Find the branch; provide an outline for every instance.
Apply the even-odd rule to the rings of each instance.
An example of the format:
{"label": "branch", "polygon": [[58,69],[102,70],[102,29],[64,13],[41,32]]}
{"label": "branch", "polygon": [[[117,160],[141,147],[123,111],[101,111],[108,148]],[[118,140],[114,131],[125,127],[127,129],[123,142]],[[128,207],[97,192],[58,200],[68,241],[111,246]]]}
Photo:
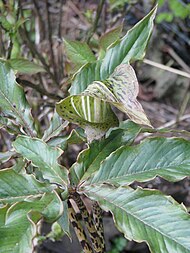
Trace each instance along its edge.
{"label": "branch", "polygon": [[186,72],[170,67],[164,65],[150,60],[149,59],[145,59],[142,61],[146,64],[159,68],[163,70],[171,72],[176,74],[190,79],[190,74]]}
{"label": "branch", "polygon": [[4,56],[5,56],[5,51],[6,51],[4,46],[3,37],[2,28],[0,25],[0,54]]}
{"label": "branch", "polygon": [[40,13],[40,10],[38,5],[37,0],[33,0],[33,1],[35,8],[36,12],[38,16],[41,28],[43,32],[42,35],[43,33],[43,37],[45,33],[45,26],[43,21],[42,16]]}
{"label": "branch", "polygon": [[13,42],[11,36],[10,36],[8,49],[7,50],[7,60],[11,58],[11,54],[13,46]]}
{"label": "branch", "polygon": [[56,69],[55,58],[53,50],[53,43],[52,36],[52,32],[50,17],[48,7],[48,0],[46,0],[45,3],[46,10],[47,22],[47,32],[48,34],[49,46],[51,58],[53,69],[54,74],[56,81],[56,83],[58,83],[56,73]]}
{"label": "branch", "polygon": [[18,78],[15,80],[23,87],[29,87],[33,89],[34,89],[40,93],[40,94],[45,95],[50,98],[55,100],[59,100],[64,98],[56,94],[52,93],[50,93],[46,90],[39,86],[38,86],[27,80],[22,80]]}
{"label": "branch", "polygon": [[27,33],[25,29],[20,28],[21,37],[24,39],[28,47],[33,54],[34,55],[36,55],[42,64],[49,75],[53,81],[54,82],[58,85],[57,81],[56,81],[55,77],[50,70],[50,69],[49,65],[48,65],[43,57],[38,51],[33,43],[34,42],[31,42]]}
{"label": "branch", "polygon": [[[31,41],[27,30],[26,27],[25,22],[23,25],[23,28],[20,27],[19,31],[20,31],[21,36],[27,45],[33,55],[36,55],[37,57],[40,61],[49,75],[50,77],[53,81],[54,82],[58,85],[59,85],[59,84],[56,79],[54,75],[50,70],[50,67],[46,62],[44,58],[38,51],[36,47],[32,41]],[[22,9],[21,4],[21,0],[19,0],[20,11],[23,18],[24,18],[23,10]]]}
{"label": "branch", "polygon": [[[59,46],[57,47],[61,47],[62,50],[61,40],[62,42],[62,16],[63,18],[62,12],[62,8],[65,3],[65,0],[60,0],[60,6],[59,15],[58,32]],[[63,58],[64,58],[63,56],[63,52],[61,49],[60,52],[58,55],[58,61],[57,72],[57,76],[58,80],[61,80],[63,78],[64,72],[63,65],[64,67]]]}
{"label": "branch", "polygon": [[90,40],[95,32],[97,28],[98,23],[103,7],[105,0],[100,0],[97,8],[96,15],[93,25],[88,34],[86,40],[88,44],[90,41]]}

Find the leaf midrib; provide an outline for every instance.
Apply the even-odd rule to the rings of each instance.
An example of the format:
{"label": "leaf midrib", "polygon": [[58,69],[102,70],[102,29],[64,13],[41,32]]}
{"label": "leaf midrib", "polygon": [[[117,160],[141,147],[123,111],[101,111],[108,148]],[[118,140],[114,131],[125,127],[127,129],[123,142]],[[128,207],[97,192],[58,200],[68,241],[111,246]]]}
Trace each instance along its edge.
{"label": "leaf midrib", "polygon": [[60,125],[55,128],[53,128],[51,132],[48,134],[46,134],[48,135],[44,137],[41,139],[45,142],[49,141],[53,136],[54,138],[54,133],[60,129],[62,130],[63,128],[68,127],[66,126],[70,123],[68,121],[64,121],[66,122],[60,124]]}
{"label": "leaf midrib", "polygon": [[32,194],[26,195],[28,194],[24,195],[14,196],[2,198],[0,198],[0,202],[3,201],[9,200],[7,201],[11,200],[10,201],[12,200],[16,200],[21,198],[22,199],[23,197],[23,200],[26,198],[34,197],[38,197],[43,196],[44,193],[48,193],[44,191],[42,192],[37,193],[39,194]]}
{"label": "leaf midrib", "polygon": [[[93,184],[98,185],[103,183],[107,181],[113,181],[124,177],[139,175],[150,172],[160,170],[167,169],[171,168],[172,169],[176,167],[178,167],[175,165],[171,166],[157,167],[155,169],[151,169],[139,172],[136,172],[132,174],[124,174],[120,176],[109,178],[107,176],[107,179],[106,177],[104,181],[103,178],[101,182],[99,179],[97,183],[97,179],[95,182],[92,181]],[[190,165],[190,163],[180,163],[178,166],[182,165]],[[126,181],[126,183],[129,183],[134,181]],[[179,172],[180,174],[180,171]]]}

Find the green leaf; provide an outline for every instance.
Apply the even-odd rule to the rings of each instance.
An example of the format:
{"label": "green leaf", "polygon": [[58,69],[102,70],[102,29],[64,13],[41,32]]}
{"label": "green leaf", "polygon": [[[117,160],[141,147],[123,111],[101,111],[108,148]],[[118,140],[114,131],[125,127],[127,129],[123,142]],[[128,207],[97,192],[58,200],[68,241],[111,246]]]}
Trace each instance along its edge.
{"label": "green leaf", "polygon": [[159,13],[156,18],[156,21],[158,24],[163,22],[164,21],[168,22],[172,22],[173,18],[173,14],[168,12],[161,12],[163,13]]}
{"label": "green leaf", "polygon": [[66,140],[67,144],[80,144],[84,142],[86,142],[86,138],[84,132],[82,128],[76,128],[78,129],[73,129],[69,135],[70,136],[66,137]]}
{"label": "green leaf", "polygon": [[128,244],[128,240],[126,239],[121,235],[116,237],[111,241],[111,246],[112,246],[110,251],[106,252],[109,253],[122,253],[126,248]]}
{"label": "green leaf", "polygon": [[[23,252],[32,253],[33,251],[33,245],[32,241],[34,237],[37,233],[37,229],[34,222],[28,220],[26,216],[21,214],[23,213],[20,211],[17,218],[15,214],[15,219],[11,222],[11,221],[6,224],[6,222],[0,226],[0,231],[1,235],[0,240],[0,253],[5,253],[3,252],[10,253],[16,252],[19,253],[25,253]],[[17,223],[15,220],[17,219]],[[1,208],[0,211],[1,213]]]}
{"label": "green leaf", "polygon": [[95,56],[89,47],[87,43],[83,42],[76,41],[72,41],[64,39],[64,43],[66,51],[66,53],[68,57],[74,64],[79,64],[77,65],[82,66],[88,63],[94,62],[96,61],[96,57]]}
{"label": "green leaf", "polygon": [[71,178],[71,184],[78,185],[80,181],[81,182],[86,179],[96,171],[100,168],[100,164],[114,151],[120,147],[125,144],[130,145],[141,130],[140,126],[139,126],[134,123],[130,121],[125,121],[127,122],[122,122],[122,126],[119,127],[112,130],[109,134],[107,138],[100,141],[95,141],[91,143],[87,149],[82,151],[79,155],[77,159],[77,162],[72,166],[70,170]]}
{"label": "green leaf", "polygon": [[80,69],[75,75],[73,78],[74,78],[74,80],[71,87],[69,91],[71,95],[74,95],[79,94],[85,90],[89,84],[96,80],[101,80],[100,75],[100,69],[101,61],[96,61],[95,63],[91,63],[87,64]]}
{"label": "green leaf", "polygon": [[68,213],[68,208],[67,201],[63,201],[63,210],[64,210],[62,215],[57,221],[58,223],[61,227],[64,233],[70,238],[71,238],[70,229],[70,223]]}
{"label": "green leaf", "polygon": [[125,4],[126,6],[126,3],[129,3],[130,5],[130,0],[109,0],[111,11],[113,9],[117,9],[118,11],[118,8],[123,8]]}
{"label": "green leaf", "polygon": [[126,185],[131,183],[135,181],[143,182],[152,179],[157,176],[160,176],[167,180],[172,181],[177,181],[182,179],[187,176],[190,176],[190,142],[186,140],[182,139],[174,138],[158,138],[153,138],[147,139],[140,144],[132,147],[128,146],[124,146],[112,153],[101,165],[100,170],[86,183],[95,184],[108,183],[112,184],[121,185]]}
{"label": "green leaf", "polygon": [[100,48],[104,50],[105,52],[109,46],[113,43],[118,40],[121,34],[123,26],[121,25],[107,32],[102,36],[101,37],[99,42]]}
{"label": "green leaf", "polygon": [[182,2],[178,0],[172,0],[168,2],[170,8],[174,14],[174,16],[184,19],[190,15],[190,10],[189,6]]}
{"label": "green leaf", "polygon": [[6,17],[1,14],[0,19],[0,23],[4,30],[5,28],[6,32],[7,32],[11,31],[13,27],[12,28],[12,24],[8,21]]}
{"label": "green leaf", "polygon": [[46,142],[52,138],[53,137],[57,136],[62,130],[68,126],[69,122],[65,121],[63,124],[62,120],[59,115],[55,112],[51,120],[49,128],[45,130],[42,140]]}
{"label": "green leaf", "polygon": [[2,169],[4,170],[0,170],[0,202],[5,204],[6,203],[13,203],[24,200],[28,198],[32,198],[41,196],[46,192],[51,192],[53,188],[49,185],[44,183],[41,183],[34,178],[34,176],[25,174],[20,174],[15,171],[16,170],[10,169]]}
{"label": "green leaf", "polygon": [[107,211],[111,211],[117,228],[124,234],[127,239],[139,242],[145,241],[148,245],[151,251],[155,253],[190,253],[190,216],[183,206],[174,201],[171,197],[167,197],[158,191],[152,190],[145,190],[138,188],[136,191],[128,187],[126,188],[121,187],[117,189],[113,187],[103,186],[100,187],[92,185],[86,187],[82,190],[88,197],[99,202],[100,206]]}
{"label": "green leaf", "polygon": [[[40,213],[42,217],[43,215],[44,220],[48,222],[52,222],[56,220],[60,217],[63,212],[63,207],[62,202],[56,191],[52,191],[51,193],[44,193],[43,196],[32,199],[29,199],[29,198],[24,201],[15,204],[11,206],[9,210],[6,218],[11,220],[12,218],[11,216],[16,214],[17,216],[17,212],[21,211],[22,215],[24,214],[26,215],[28,214],[30,219],[32,219],[36,223],[37,213]],[[17,222],[17,220],[14,221]]]}
{"label": "green leaf", "polygon": [[165,1],[166,0],[158,0],[158,6],[160,7],[164,5]]}
{"label": "green leaf", "polygon": [[32,138],[25,136],[19,136],[13,143],[13,145],[17,152],[21,154],[26,159],[31,161],[34,166],[39,167],[39,168],[43,175],[44,179],[48,179],[51,183],[55,183],[60,184],[63,186],[67,185],[67,169],[63,167],[57,163],[57,160],[62,153],[63,151],[57,148],[51,147],[41,140],[36,138]]}
{"label": "green leaf", "polygon": [[8,123],[8,119],[0,115],[0,129],[4,127],[6,127],[6,126]]}
{"label": "green leaf", "polygon": [[14,253],[25,253],[23,252],[32,253],[33,251],[33,240],[37,232],[37,228],[36,224],[43,216],[46,221],[51,222],[57,219],[61,214],[63,210],[61,201],[56,193],[48,193],[42,197],[31,200],[27,200],[16,204],[12,206],[8,209],[6,213],[6,218],[5,215],[5,208],[0,209],[0,235],[1,233],[0,242],[0,253],[9,253],[7,252]]}
{"label": "green leaf", "polygon": [[35,74],[39,72],[45,72],[44,68],[41,66],[35,63],[23,58],[15,58],[13,59],[7,60],[7,62],[11,67],[14,70],[18,71],[19,73],[26,74]]}
{"label": "green leaf", "polygon": [[104,60],[100,60],[95,63],[91,63],[86,65],[81,69],[78,72],[74,77],[74,80],[70,89],[70,94],[75,95],[80,93],[84,91],[88,86],[90,84],[94,81],[104,80],[108,78],[113,72],[115,68],[119,65],[123,63],[128,63],[133,61],[140,60],[144,57],[146,48],[150,38],[152,32],[153,26],[153,21],[156,13],[157,5],[148,15],[139,22],[130,30],[127,33],[122,39],[118,40],[114,43],[112,45],[107,51]]}
{"label": "green leaf", "polygon": [[50,240],[54,242],[60,240],[61,240],[64,235],[64,233],[61,227],[58,222],[54,222],[51,227],[51,231],[45,236],[44,240],[48,238]]}
{"label": "green leaf", "polygon": [[5,128],[7,132],[13,135],[16,135],[21,134],[22,129],[20,129],[20,127],[10,119],[2,116],[0,116],[0,129],[3,128]]}
{"label": "green leaf", "polygon": [[152,32],[153,26],[153,21],[155,17],[157,6],[151,10],[147,16],[146,16],[140,21],[130,30],[129,30],[125,36],[114,44],[112,46],[106,53],[105,57],[103,60],[100,71],[101,80],[103,80],[109,77],[116,67],[122,63],[128,63],[133,61],[140,60],[144,57],[146,48],[150,38]]}
{"label": "green leaf", "polygon": [[18,30],[22,24],[26,23],[24,22],[31,20],[28,18],[21,17],[21,18],[16,21],[18,22],[15,22],[16,20],[13,21],[14,27],[15,32],[18,31]]}
{"label": "green leaf", "polygon": [[11,70],[7,64],[0,61],[0,77],[1,81],[0,90],[0,107],[3,112],[7,115],[12,118],[23,127],[27,134],[32,136],[34,135],[33,120],[31,114],[31,110],[25,96],[23,89],[17,84],[15,80],[15,76],[13,70]]}
{"label": "green leaf", "polygon": [[109,104],[102,100],[101,99],[82,94],[80,95],[70,96],[62,100],[56,104],[56,109],[59,115],[65,119],[73,123],[80,125],[84,129],[87,136],[88,141],[91,142],[92,140],[101,138],[110,127],[117,125],[118,121]]}
{"label": "green leaf", "polygon": [[5,224],[6,216],[7,211],[9,207],[7,204],[6,206],[4,206],[0,207],[0,227]]}
{"label": "green leaf", "polygon": [[15,159],[15,163],[13,167],[10,168],[12,169],[16,172],[19,173],[23,173],[24,174],[25,173],[25,169],[27,164],[26,160],[21,157],[17,158],[19,159]]}
{"label": "green leaf", "polygon": [[5,162],[9,160],[12,156],[16,154],[16,152],[12,151],[7,151],[5,152],[0,152],[0,164]]}
{"label": "green leaf", "polygon": [[87,141],[86,138],[85,134],[82,128],[76,128],[78,129],[73,129],[69,135],[65,136],[59,136],[50,140],[48,143],[50,145],[55,147],[55,146],[59,147],[63,150],[65,150],[69,144],[80,144]]}

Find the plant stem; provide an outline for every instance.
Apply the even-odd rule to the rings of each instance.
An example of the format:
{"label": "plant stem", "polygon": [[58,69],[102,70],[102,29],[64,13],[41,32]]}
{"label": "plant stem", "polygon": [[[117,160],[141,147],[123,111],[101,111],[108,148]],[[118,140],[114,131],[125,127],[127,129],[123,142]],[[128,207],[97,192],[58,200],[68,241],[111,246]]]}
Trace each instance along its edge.
{"label": "plant stem", "polygon": [[96,15],[93,25],[89,32],[87,36],[86,41],[88,44],[90,41],[90,40],[95,32],[97,28],[98,23],[103,7],[103,6],[105,2],[105,0],[100,0],[97,8]]}
{"label": "plant stem", "polygon": [[38,5],[37,0],[33,0],[34,5],[37,15],[39,19],[40,24],[42,32],[43,33],[41,33],[43,37],[41,38],[44,39],[45,30],[45,26],[43,21],[42,16],[40,12],[39,6]]}
{"label": "plant stem", "polygon": [[9,44],[7,52],[8,52],[7,55],[7,59],[10,59],[11,58],[11,54],[13,46],[12,38],[10,36]]}
{"label": "plant stem", "polygon": [[45,69],[53,81],[54,82],[58,85],[58,84],[53,74],[51,73],[49,65],[48,65],[43,57],[38,51],[35,46],[30,40],[27,32],[26,29],[24,29],[20,28],[21,37],[24,39],[28,47],[33,54],[34,56],[35,54],[43,65]]}
{"label": "plant stem", "polygon": [[[11,54],[13,46],[12,35],[9,30],[6,30],[6,28],[2,26],[2,27],[5,31],[5,32],[9,34],[9,43],[7,51],[7,55],[6,58],[9,59],[11,58]],[[16,14],[16,18],[15,22],[17,22],[19,17],[19,8],[18,6]],[[7,5],[6,1],[3,1],[3,4],[6,10],[6,3]],[[12,8],[15,8],[15,3],[14,1],[14,7]],[[1,12],[0,10],[0,15],[2,15]]]}
{"label": "plant stem", "polygon": [[5,51],[6,51],[4,46],[3,37],[2,27],[0,25],[0,55],[5,56]]}
{"label": "plant stem", "polygon": [[101,237],[100,237],[95,225],[93,218],[88,212],[86,207],[83,202],[80,196],[76,191],[72,196],[78,207],[81,213],[82,218],[85,223],[87,229],[89,233],[91,241],[92,241],[93,249],[94,249],[96,253],[103,253],[104,251],[104,244],[102,244],[102,242]]}
{"label": "plant stem", "polygon": [[84,253],[93,253],[93,251],[91,247],[88,242],[85,232],[76,214],[69,200],[68,199],[68,204],[69,218],[72,224],[75,231],[77,237],[83,249]]}
{"label": "plant stem", "polygon": [[101,240],[101,241],[103,252],[105,251],[105,247],[104,232],[103,223],[102,214],[102,210],[96,201],[95,203],[94,201],[93,206],[93,216],[95,223],[96,229],[98,233],[99,237]]}
{"label": "plant stem", "polygon": [[27,80],[22,80],[18,78],[16,80],[21,86],[25,87],[29,87],[34,89],[40,93],[40,94],[45,95],[50,98],[55,100],[59,100],[64,98],[56,94],[52,93],[50,93],[43,88],[39,86],[34,84],[31,82]]}
{"label": "plant stem", "polygon": [[[58,86],[59,84],[56,79],[53,73],[51,72],[50,67],[46,62],[44,58],[38,51],[36,47],[32,41],[31,41],[27,30],[26,27],[25,23],[24,23],[22,28],[19,29],[21,36],[27,45],[30,50],[32,54],[32,55],[36,55],[37,57],[40,61],[49,75],[53,82],[57,84]],[[23,18],[24,18],[23,11],[21,5],[21,0],[19,0],[20,11]]]}
{"label": "plant stem", "polygon": [[58,80],[62,80],[62,79],[64,75],[64,71],[63,67],[64,65],[63,60],[64,56],[63,58],[62,43],[61,44],[62,39],[62,19],[63,15],[62,11],[64,3],[65,5],[65,0],[60,0],[60,8],[59,15],[58,32],[58,36],[59,44],[58,49],[60,53],[58,55],[58,63],[57,76]]}
{"label": "plant stem", "polygon": [[48,0],[46,0],[45,3],[46,8],[47,24],[47,32],[48,34],[49,46],[51,58],[53,68],[53,72],[56,80],[56,83],[58,83],[56,75],[56,69],[55,58],[53,50],[53,46],[52,33],[51,23],[50,18],[48,6]]}

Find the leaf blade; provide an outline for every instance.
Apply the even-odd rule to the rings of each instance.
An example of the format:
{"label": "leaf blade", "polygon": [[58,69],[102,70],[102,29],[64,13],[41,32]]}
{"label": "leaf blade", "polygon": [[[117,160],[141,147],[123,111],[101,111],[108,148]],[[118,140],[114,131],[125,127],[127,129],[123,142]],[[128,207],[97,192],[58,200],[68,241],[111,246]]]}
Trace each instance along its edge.
{"label": "leaf blade", "polygon": [[130,30],[127,33],[123,38],[109,49],[106,54],[104,59],[103,60],[100,71],[102,79],[103,80],[109,77],[109,76],[119,64],[124,63],[128,63],[132,61],[140,60],[144,57],[144,53],[148,43],[153,27],[153,21],[155,17],[157,6],[155,6],[151,11]]}
{"label": "leaf blade", "polygon": [[58,157],[62,154],[63,151],[57,148],[51,147],[41,140],[36,138],[32,138],[25,136],[20,136],[14,141],[13,145],[17,152],[21,154],[28,160],[32,161],[32,165],[39,167],[45,179],[47,179],[52,183],[57,183],[63,185],[61,186],[66,186],[67,184],[68,177],[67,176],[67,169],[58,164],[57,161]]}
{"label": "leaf blade", "polygon": [[7,62],[11,67],[14,70],[18,71],[19,73],[26,74],[35,74],[41,72],[45,72],[44,68],[41,66],[35,63],[23,58],[12,58],[14,59],[7,60]]}
{"label": "leaf blade", "polygon": [[68,215],[68,206],[67,201],[63,201],[63,209],[64,207],[63,215],[59,218],[57,222],[58,222],[58,223],[61,227],[64,233],[71,239],[70,227],[70,223]]}
{"label": "leaf blade", "polygon": [[54,189],[49,185],[44,183],[41,183],[35,179],[32,175],[22,174],[17,173],[15,170],[11,169],[2,169],[4,170],[0,170],[0,202],[3,203],[14,203],[28,198],[32,198],[36,197],[41,196],[46,192],[50,192]]}
{"label": "leaf blade", "polygon": [[[94,81],[104,80],[108,78],[113,72],[115,68],[119,65],[123,63],[129,64],[130,61],[140,60],[144,57],[144,53],[148,43],[153,27],[153,22],[157,9],[157,5],[149,13],[130,30],[128,32],[123,38],[113,43],[111,47],[107,51],[105,56],[103,60],[99,60],[94,63],[90,63],[84,66],[78,71],[74,77],[74,80],[71,86],[70,91],[70,95],[75,95],[80,93],[84,91],[88,86],[90,84]],[[146,35],[143,30],[144,29],[146,30]],[[140,37],[136,39],[137,34]]]}
{"label": "leaf blade", "polygon": [[46,129],[42,138],[42,140],[46,142],[50,140],[53,137],[58,135],[58,134],[70,123],[66,121],[63,123],[59,115],[55,112],[54,113],[54,114],[52,118],[48,129]]}
{"label": "leaf blade", "polygon": [[94,62],[96,61],[96,57],[95,56],[91,50],[87,43],[83,42],[67,40],[68,39],[64,39],[64,43],[66,51],[66,53],[68,57],[72,62],[81,66],[88,63]]}
{"label": "leaf blade", "polygon": [[74,95],[79,94],[85,90],[89,84],[96,80],[101,80],[100,73],[100,69],[101,61],[97,61],[94,63],[89,63],[84,66],[77,72],[73,78],[73,81],[71,87],[69,91],[71,95]]}
{"label": "leaf blade", "polygon": [[164,138],[159,137],[147,139],[140,144],[132,147],[126,146],[122,147],[111,154],[109,158],[105,160],[97,174],[92,177],[89,181],[94,184],[100,184],[104,182],[119,185],[128,185],[134,181],[138,181],[142,182],[150,180],[157,176],[160,176],[167,180],[172,181],[179,181],[185,177],[190,175],[190,160],[189,156],[190,148],[190,142],[186,140],[182,139],[174,138]]}
{"label": "leaf blade", "polygon": [[0,107],[3,112],[14,119],[14,120],[22,126],[30,136],[34,136],[35,135],[35,131],[33,125],[33,119],[31,115],[31,110],[27,101],[23,90],[16,82],[14,73],[7,64],[3,63],[0,60],[0,75],[1,79],[0,94]]}
{"label": "leaf blade", "polygon": [[102,48],[105,52],[109,46],[113,43],[118,40],[120,36],[122,31],[123,25],[121,25],[117,27],[112,29],[101,36],[99,43],[101,49]]}
{"label": "leaf blade", "polygon": [[171,197],[167,197],[158,191],[140,189],[134,190],[128,187],[125,188],[121,187],[117,189],[116,188],[103,186],[99,187],[92,185],[85,188],[81,191],[93,200],[98,201],[101,207],[106,211],[111,211],[118,229],[124,234],[127,239],[141,242],[145,241],[149,245],[151,252],[162,253],[190,253],[190,217],[183,206],[174,201]]}
{"label": "leaf blade", "polygon": [[71,177],[71,181],[74,185],[78,185],[79,184],[84,180],[85,180],[96,171],[99,169],[101,162],[102,162],[114,151],[118,148],[124,145],[132,143],[135,138],[139,133],[141,131],[141,127],[132,122],[128,120],[124,122],[117,128],[112,129],[111,133],[109,133],[108,137],[99,141],[95,141],[90,144],[88,148],[80,153],[77,159],[77,162],[71,167],[70,171]]}
{"label": "leaf blade", "polygon": [[7,211],[5,216],[5,210],[0,209],[0,219],[1,217],[0,225],[1,223],[0,230],[1,235],[0,240],[0,251],[1,253],[5,252],[9,253],[16,252],[21,253],[25,252],[32,253],[33,251],[33,240],[37,233],[37,228],[36,223],[40,220],[42,216],[48,221],[51,222],[58,218],[63,210],[61,200],[55,192],[46,194],[40,198],[38,198],[28,201],[24,201],[11,206]]}

